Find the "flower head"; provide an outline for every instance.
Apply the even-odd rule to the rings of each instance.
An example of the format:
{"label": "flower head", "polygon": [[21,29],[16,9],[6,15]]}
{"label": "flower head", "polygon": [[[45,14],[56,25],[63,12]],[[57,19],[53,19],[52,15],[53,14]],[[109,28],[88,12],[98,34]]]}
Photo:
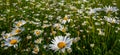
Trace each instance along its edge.
{"label": "flower head", "polygon": [[120,21],[114,18],[105,16],[104,17],[107,22],[119,24]]}
{"label": "flower head", "polygon": [[6,33],[4,32],[1,34],[3,39],[6,39],[12,36],[12,33]]}
{"label": "flower head", "polygon": [[51,42],[53,43],[49,45],[50,49],[54,50],[56,53],[56,51],[65,52],[65,49],[67,49],[71,47],[72,43],[72,41],[73,39],[66,36],[65,37],[63,36],[59,36],[55,37]]}
{"label": "flower head", "polygon": [[107,6],[105,6],[104,10],[106,13],[111,12],[115,12],[119,10],[117,7]]}
{"label": "flower head", "polygon": [[13,46],[16,47],[17,45],[17,43],[19,43],[21,39],[18,37],[11,37],[6,39],[5,40],[5,44],[4,42],[5,46],[11,47],[9,46]]}
{"label": "flower head", "polygon": [[21,20],[20,21],[16,21],[15,23],[15,27],[19,27],[23,26],[26,22],[27,21]]}
{"label": "flower head", "polygon": [[32,53],[37,54],[38,54],[39,50],[39,46],[38,45],[34,45],[36,46],[34,47]]}
{"label": "flower head", "polygon": [[12,35],[16,35],[22,32],[23,30],[24,32],[24,28],[13,28],[12,33],[11,31]]}
{"label": "flower head", "polygon": [[67,21],[68,23],[72,20],[71,19],[70,20],[68,15],[65,15],[65,16],[61,22],[63,23],[61,24],[65,24]]}
{"label": "flower head", "polygon": [[34,29],[34,33],[37,37],[38,36],[44,31],[36,29],[35,31]]}

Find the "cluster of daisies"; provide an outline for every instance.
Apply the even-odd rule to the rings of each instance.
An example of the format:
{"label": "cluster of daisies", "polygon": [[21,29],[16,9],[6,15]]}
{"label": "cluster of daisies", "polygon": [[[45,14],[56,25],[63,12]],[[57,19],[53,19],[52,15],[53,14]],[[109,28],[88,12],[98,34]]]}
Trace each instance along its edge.
{"label": "cluster of daisies", "polygon": [[[52,39],[51,44],[48,45],[44,45],[44,47],[45,49],[48,48],[55,51],[54,52],[58,51],[58,52],[61,52],[64,53],[66,49],[67,50],[67,52],[71,52],[73,50],[71,49],[72,42],[76,42],[81,39],[77,37],[77,38],[70,38],[70,33],[66,33],[67,30],[67,27],[63,25],[70,22],[71,20],[68,15],[65,15],[65,17],[62,19],[61,20],[60,23],[56,23],[52,25],[43,25],[42,28],[46,28],[46,27],[52,26],[51,33],[50,34],[51,36],[55,36],[54,39]],[[34,30],[34,34],[35,36],[39,37],[43,32],[47,32],[43,30],[36,29]],[[35,47],[34,47],[32,52],[36,54],[38,54],[39,51],[39,45],[35,45]],[[36,40],[34,41],[35,43],[40,44],[43,41],[43,38],[39,38]],[[65,36],[60,35],[56,36],[57,32],[55,30],[57,30],[62,32],[65,33]],[[46,34],[44,33],[44,34]],[[55,29],[55,30],[54,29]],[[48,37],[49,38],[49,37]],[[46,40],[45,40],[46,41]]]}
{"label": "cluster of daisies", "polygon": [[1,33],[3,34],[1,34],[3,39],[4,39],[4,43],[3,46],[10,47],[12,46],[17,47],[18,46],[17,43],[19,43],[21,40],[20,36],[16,36],[19,34],[23,31],[24,31],[24,27],[22,27],[25,23],[26,25],[26,21],[22,20],[18,21],[16,21],[13,26],[14,27],[12,31],[9,33],[5,33],[5,31]]}
{"label": "cluster of daisies", "polygon": [[[71,51],[72,51],[71,47],[73,40],[75,42],[76,40],[76,42],[81,39],[77,38],[79,37],[75,38],[70,38],[70,34],[68,33],[66,33],[66,29],[62,24],[65,24],[70,22],[70,20],[67,15],[61,20],[61,25],[60,23],[53,24],[53,28],[55,28],[67,34],[65,35],[67,36],[62,36],[60,35],[53,38],[55,39],[52,39],[51,44],[50,44],[46,47],[48,48],[55,51],[56,53],[56,51],[63,52],[64,53],[66,49],[70,52]],[[22,39],[20,36],[17,36],[26,29],[22,26],[24,25],[28,22],[24,20],[19,20],[21,21],[16,21],[13,25],[14,28],[13,29],[10,33],[6,33],[4,32],[6,31],[2,32],[1,36],[2,35],[3,42],[1,46],[3,47],[7,47],[5,49],[9,47],[10,47],[14,46],[12,47],[17,48],[18,47],[18,43],[23,40]],[[34,43],[39,44],[44,40],[41,38],[39,38],[40,36],[44,31],[43,30],[35,29],[34,32],[34,36],[38,37],[38,39],[34,41]],[[35,45],[32,52],[36,54],[38,54],[39,50],[39,45]],[[53,35],[57,32],[52,31],[51,35]],[[27,39],[31,39],[32,37],[31,36],[27,36]]]}
{"label": "cluster of daisies", "polygon": [[[62,53],[67,52],[78,51],[78,50],[82,52],[82,49],[84,53],[85,51],[86,53],[87,49],[89,53],[91,50],[89,51],[90,48],[92,48],[92,50],[96,49],[97,48],[100,48],[101,52],[100,50],[101,53],[103,49],[101,50],[102,47],[99,47],[99,45],[102,46],[101,42],[98,41],[103,41],[103,43],[107,40],[105,38],[110,35],[112,36],[114,32],[119,33],[120,29],[119,25],[120,21],[118,13],[119,9],[117,7],[113,6],[105,6],[102,4],[98,3],[98,5],[97,7],[93,7],[95,2],[94,1],[92,2],[87,0],[71,1],[63,1],[65,0],[57,1],[50,0],[48,1],[40,0],[42,1],[32,0],[26,0],[23,2],[22,0],[16,1],[11,1],[11,3],[10,4],[9,0],[4,4],[1,0],[0,3],[1,3],[0,6],[6,6],[6,9],[1,12],[0,15],[0,21],[7,22],[10,20],[11,21],[18,20],[20,21],[15,21],[13,24],[12,31],[10,27],[11,32],[6,33],[4,30],[1,35],[2,37],[2,42],[0,38],[1,43],[1,47],[5,47],[5,49],[7,49],[13,47],[16,49],[16,48],[22,52],[22,51],[26,51],[31,52],[35,54],[38,54],[45,50],[46,52],[49,50],[53,50],[50,52],[54,51],[55,53],[58,52]],[[70,46],[75,43],[76,44],[72,47]],[[17,19],[19,18],[23,19],[21,20]],[[106,30],[110,28],[110,32],[109,30]],[[115,30],[113,31],[111,33],[111,30]],[[11,9],[12,7],[13,9],[13,10]],[[18,11],[18,13],[15,12]],[[2,29],[1,26],[0,29]],[[74,49],[71,48],[75,47],[74,48]],[[20,5],[23,4],[25,5]],[[8,7],[10,6],[11,8]],[[8,17],[6,16],[9,15]],[[12,25],[7,25],[10,26]],[[104,42],[104,38],[105,40]],[[97,47],[95,48],[93,47]],[[9,19],[10,18],[12,19]],[[100,38],[99,37],[100,35]]]}

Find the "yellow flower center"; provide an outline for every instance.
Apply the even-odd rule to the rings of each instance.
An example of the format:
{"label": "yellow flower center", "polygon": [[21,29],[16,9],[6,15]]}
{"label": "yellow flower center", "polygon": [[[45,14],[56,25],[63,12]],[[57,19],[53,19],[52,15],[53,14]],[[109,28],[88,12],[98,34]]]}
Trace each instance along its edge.
{"label": "yellow flower center", "polygon": [[39,35],[40,33],[40,31],[36,31],[36,35]]}
{"label": "yellow flower center", "polygon": [[17,25],[19,28],[21,26],[22,22],[18,22]]}
{"label": "yellow flower center", "polygon": [[61,49],[65,47],[66,45],[66,43],[64,42],[59,42],[58,45],[59,48]]}
{"label": "yellow flower center", "polygon": [[7,36],[4,36],[6,40],[9,36],[5,35]]}
{"label": "yellow flower center", "polygon": [[39,49],[38,48],[34,48],[34,52],[39,52]]}
{"label": "yellow flower center", "polygon": [[18,29],[14,32],[18,33],[21,32],[21,31],[22,30]]}
{"label": "yellow flower center", "polygon": [[56,29],[59,29],[61,27],[58,25],[57,24]]}
{"label": "yellow flower center", "polygon": [[66,29],[64,28],[63,27],[62,32],[66,32]]}
{"label": "yellow flower center", "polygon": [[68,16],[67,18],[65,15],[64,20],[68,20]]}
{"label": "yellow flower center", "polygon": [[14,39],[10,41],[10,44],[16,44],[17,42],[18,41]]}

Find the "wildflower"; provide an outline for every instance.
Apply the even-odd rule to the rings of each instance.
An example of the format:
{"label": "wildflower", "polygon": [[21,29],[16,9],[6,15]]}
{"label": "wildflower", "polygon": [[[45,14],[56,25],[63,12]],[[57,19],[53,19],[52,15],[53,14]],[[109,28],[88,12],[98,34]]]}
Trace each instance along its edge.
{"label": "wildflower", "polygon": [[91,8],[89,12],[89,15],[95,14],[96,12],[96,10]]}
{"label": "wildflower", "polygon": [[55,23],[53,26],[54,28],[59,29],[62,25],[58,23]]}
{"label": "wildflower", "polygon": [[91,46],[93,48],[95,44],[90,44],[90,48]]}
{"label": "wildflower", "polygon": [[95,25],[100,25],[100,23],[99,22],[95,22]]}
{"label": "wildflower", "polygon": [[33,37],[31,36],[27,36],[27,39],[31,39]]}
{"label": "wildflower", "polygon": [[38,54],[39,50],[39,46],[38,45],[34,45],[36,46],[34,47],[32,53],[37,54]]}
{"label": "wildflower", "polygon": [[22,32],[23,30],[24,32],[24,28],[13,28],[12,33],[11,31],[12,35],[16,35]]}
{"label": "wildflower", "polygon": [[40,44],[41,43],[43,39],[42,38],[38,38],[38,39],[34,41],[35,43]]}
{"label": "wildflower", "polygon": [[5,44],[4,42],[5,46],[11,47],[10,46],[18,47],[16,46],[18,46],[17,43],[18,43],[22,40],[18,37],[20,36],[16,37],[12,37],[5,39]]}
{"label": "wildflower", "polygon": [[65,36],[70,36],[72,34],[68,33],[64,33],[67,35]]}
{"label": "wildflower", "polygon": [[81,24],[84,26],[88,24],[88,21],[85,21]]}
{"label": "wildflower", "polygon": [[54,35],[56,34],[56,31],[53,31],[49,34]]}
{"label": "wildflower", "polygon": [[54,50],[56,52],[57,51],[61,52],[65,52],[65,49],[67,49],[71,47],[72,43],[72,38],[70,38],[66,36],[65,37],[63,36],[56,36],[51,42],[53,43],[49,45],[50,49]]}
{"label": "wildflower", "polygon": [[67,28],[62,26],[61,26],[59,30],[63,32],[66,32]]}
{"label": "wildflower", "polygon": [[103,9],[101,8],[92,8],[94,9],[90,8],[89,15],[95,14],[97,11],[103,11]]}
{"label": "wildflower", "polygon": [[103,9],[101,8],[94,8],[94,10],[99,11],[103,11]]}
{"label": "wildflower", "polygon": [[35,31],[34,29],[34,33],[37,37],[38,36],[44,31],[36,29]]}
{"label": "wildflower", "polygon": [[73,40],[74,43],[77,43],[80,39],[80,37],[75,37]]}
{"label": "wildflower", "polygon": [[67,50],[68,53],[71,53],[72,51],[71,47],[70,49],[69,47]]}
{"label": "wildflower", "polygon": [[105,16],[104,17],[107,22],[119,24],[120,21],[114,18]]}
{"label": "wildflower", "polygon": [[105,6],[104,10],[106,13],[111,12],[115,12],[119,10],[117,7],[107,6]]}
{"label": "wildflower", "polygon": [[15,27],[20,27],[24,25],[25,23],[26,25],[26,21],[22,20],[15,22]]}
{"label": "wildflower", "polygon": [[98,34],[99,35],[103,35],[104,37],[105,33],[104,31],[103,33],[103,29],[96,29],[99,31]]}
{"label": "wildflower", "polygon": [[12,34],[10,33],[6,33],[4,32],[1,34],[3,39],[6,39],[12,36]]}
{"label": "wildflower", "polygon": [[69,23],[71,21],[67,15],[66,14],[62,21],[62,24],[65,24],[67,21]]}

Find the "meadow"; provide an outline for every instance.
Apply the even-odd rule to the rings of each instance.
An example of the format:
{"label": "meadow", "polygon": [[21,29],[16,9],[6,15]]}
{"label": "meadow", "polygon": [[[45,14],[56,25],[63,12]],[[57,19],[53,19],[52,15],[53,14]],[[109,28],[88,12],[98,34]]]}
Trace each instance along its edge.
{"label": "meadow", "polygon": [[0,55],[120,55],[120,8],[120,0],[0,0],[0,47]]}

